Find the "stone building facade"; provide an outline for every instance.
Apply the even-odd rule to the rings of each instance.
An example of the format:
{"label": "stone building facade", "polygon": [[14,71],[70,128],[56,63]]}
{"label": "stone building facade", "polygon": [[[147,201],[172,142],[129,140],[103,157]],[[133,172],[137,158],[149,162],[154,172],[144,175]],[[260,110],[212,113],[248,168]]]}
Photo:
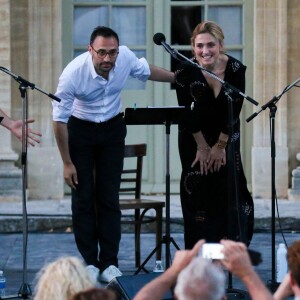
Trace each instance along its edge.
{"label": "stone building facade", "polygon": [[[0,65],[29,80],[43,90],[51,93],[55,92],[59,76],[63,68],[63,17],[66,13],[62,0],[0,0]],[[244,0],[251,3],[251,11],[247,13],[243,24],[247,30],[253,30],[253,40],[243,42],[253,49],[253,61],[248,62],[251,66],[248,80],[252,86],[248,93],[262,105],[281,93],[284,87],[296,80],[300,74],[299,51],[300,47],[299,24],[300,6],[299,0]],[[27,90],[29,116],[35,119],[34,128],[43,134],[41,144],[35,147],[28,147],[27,174],[27,189],[29,199],[61,199],[65,193],[62,164],[52,129],[52,112],[51,99],[37,90]],[[296,158],[300,145],[299,90],[293,87],[278,101],[275,122],[276,164],[276,181],[277,197],[287,198],[292,179],[291,173],[299,164]],[[271,163],[269,113],[268,108],[251,121],[252,131],[243,127],[244,144],[249,148],[244,151],[244,165],[248,166],[247,179],[255,198],[271,198]],[[20,197],[22,171],[20,159],[21,145],[8,131],[1,127],[0,132],[1,139],[0,148],[0,199],[15,199]],[[15,118],[22,118],[22,102],[17,82],[5,74],[0,73],[0,107],[7,113]],[[157,185],[155,189],[148,188],[148,192],[163,192],[164,171],[157,168],[163,164],[162,155],[155,155],[155,148],[163,151],[163,128],[159,133],[162,139],[158,142],[155,133],[146,139],[148,144],[153,140],[160,144],[153,147],[153,154],[149,158],[158,160],[157,164],[148,162],[148,168],[152,173],[152,178],[145,177],[145,186]],[[179,172],[172,181],[172,192],[179,192]],[[259,107],[251,107],[246,111],[252,113],[258,111]],[[159,58],[154,60],[154,64],[163,66]],[[163,86],[151,92],[154,97]],[[177,142],[173,141],[171,149],[176,148]],[[155,182],[157,176],[159,182]]]}

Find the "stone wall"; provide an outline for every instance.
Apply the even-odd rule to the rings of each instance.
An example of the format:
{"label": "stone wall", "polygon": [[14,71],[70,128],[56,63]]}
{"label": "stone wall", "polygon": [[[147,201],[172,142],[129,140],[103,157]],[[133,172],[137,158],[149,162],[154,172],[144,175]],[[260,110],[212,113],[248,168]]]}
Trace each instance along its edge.
{"label": "stone wall", "polygon": [[[1,140],[0,145],[0,200],[19,200],[21,197],[22,184],[21,177],[21,170],[14,165],[18,159],[18,154],[12,150],[11,137],[9,132],[1,126],[0,131]],[[0,42],[0,66],[11,69],[11,54],[12,50],[11,39],[11,21],[10,0],[0,0]],[[12,115],[11,90],[11,76],[1,71],[0,78],[0,106],[8,115]]]}
{"label": "stone wall", "polygon": [[[19,75],[36,85],[37,89],[27,90],[28,114],[29,118],[34,118],[36,122],[30,126],[43,134],[40,145],[28,148],[27,165],[28,182],[27,189],[29,198],[38,199],[61,199],[63,195],[63,177],[62,164],[55,140],[52,127],[52,109],[51,100],[46,94],[55,92],[59,75],[62,69],[61,56],[61,1],[57,0],[11,1],[0,0],[1,28],[0,39],[2,44],[0,51],[1,65],[9,69],[15,74]],[[0,76],[1,108],[16,119],[22,119],[23,107],[17,81],[11,82],[9,77]],[[5,157],[5,165],[9,157],[14,172],[18,171],[20,181],[20,169],[14,167],[15,163],[20,167],[17,153],[22,153],[21,143],[11,136],[7,130],[1,128],[0,165]],[[17,186],[12,179],[4,179],[5,174],[13,172],[0,166],[0,200],[8,193],[8,188],[11,184]],[[2,184],[6,191],[1,191]]]}

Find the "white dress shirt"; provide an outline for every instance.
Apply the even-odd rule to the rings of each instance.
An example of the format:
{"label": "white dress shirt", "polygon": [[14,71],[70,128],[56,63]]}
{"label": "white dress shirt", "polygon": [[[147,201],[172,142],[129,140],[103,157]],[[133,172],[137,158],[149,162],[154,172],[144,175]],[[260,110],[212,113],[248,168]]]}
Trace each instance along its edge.
{"label": "white dress shirt", "polygon": [[88,52],[83,53],[70,62],[63,71],[59,79],[57,90],[55,94],[62,102],[52,101],[53,109],[53,121],[58,121],[66,123],[71,115],[83,120],[87,120],[93,122],[102,122],[110,119],[119,113],[122,107],[120,95],[128,77],[131,76],[143,81],[146,81],[150,75],[150,68],[145,58],[138,59],[132,51],[127,46],[120,46],[119,51],[114,68],[110,71],[108,80],[97,74],[94,67],[91,54]]}

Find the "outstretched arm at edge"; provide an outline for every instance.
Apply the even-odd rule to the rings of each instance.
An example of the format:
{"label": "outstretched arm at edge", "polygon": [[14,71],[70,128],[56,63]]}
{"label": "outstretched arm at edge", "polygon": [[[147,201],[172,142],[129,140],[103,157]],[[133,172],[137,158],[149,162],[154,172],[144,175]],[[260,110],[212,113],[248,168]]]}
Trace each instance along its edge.
{"label": "outstretched arm at edge", "polygon": [[[22,133],[23,121],[21,120],[14,120],[9,117],[4,111],[0,109],[0,117],[3,117],[3,120],[1,121],[1,125],[9,130],[15,136],[21,141],[22,141]],[[35,146],[36,143],[40,143],[40,139],[38,138],[43,135],[42,134],[29,128],[27,128],[27,143],[32,146]],[[32,119],[29,119],[25,121],[27,124],[32,123],[36,120]]]}

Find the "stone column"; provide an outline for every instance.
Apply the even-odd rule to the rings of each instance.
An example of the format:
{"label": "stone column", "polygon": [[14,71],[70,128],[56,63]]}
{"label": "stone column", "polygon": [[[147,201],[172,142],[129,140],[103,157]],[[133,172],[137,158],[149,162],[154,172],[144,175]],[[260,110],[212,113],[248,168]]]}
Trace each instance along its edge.
{"label": "stone column", "polygon": [[[292,171],[292,185],[291,189],[288,190],[288,199],[291,200],[300,200],[300,166],[297,167],[297,168]],[[299,162],[300,160],[300,153],[297,153],[296,157]]]}
{"label": "stone column", "polygon": [[[11,135],[9,131],[0,126],[0,134],[1,138],[0,143],[0,201],[7,200],[20,200],[21,198],[22,183],[21,178],[21,170],[14,165],[20,156],[12,150],[11,141]],[[0,65],[8,69],[11,69],[10,58],[11,49],[10,36],[10,0],[0,0],[0,8],[1,6],[0,15],[0,38],[1,42],[0,53]],[[11,108],[11,79],[9,75],[1,72],[0,77],[0,107],[10,116],[12,111]]]}
{"label": "stone column", "polygon": [[[260,102],[260,106],[264,104],[280,93],[287,84],[287,1],[275,0],[266,0],[262,1],[255,1],[254,15],[254,47],[255,51],[254,56],[254,99]],[[254,141],[252,151],[252,191],[255,198],[271,198],[271,160],[270,137],[269,110],[268,108],[252,120],[253,126]],[[277,104],[277,111],[275,121],[276,164],[276,183],[277,197],[286,199],[288,186],[288,159],[287,136],[287,94],[285,94]]]}
{"label": "stone column", "polygon": [[[58,79],[62,69],[61,38],[61,0],[34,0],[28,2],[28,78],[46,92],[55,93]],[[30,92],[30,99],[29,106],[30,116],[36,120],[36,127],[43,135],[40,146],[30,148],[28,152],[28,193],[29,199],[61,199],[64,194],[64,185],[62,163],[54,136],[52,125],[52,110],[51,99],[47,96],[37,91]]]}
{"label": "stone column", "polygon": [[[288,93],[288,126],[287,130],[288,136],[289,158],[289,169],[292,174],[289,173],[291,180],[292,189],[289,192],[289,199],[293,199],[295,189],[299,189],[299,183],[295,183],[299,180],[299,163],[300,141],[300,123],[299,112],[300,108],[299,95],[299,88],[292,88]],[[299,1],[291,0],[289,2],[287,15],[289,16],[288,21],[288,33],[289,31],[288,44],[289,49],[288,58],[288,83],[294,82],[300,75],[299,53],[300,45],[300,38],[299,34],[300,28],[299,16],[300,12],[300,8]]]}

